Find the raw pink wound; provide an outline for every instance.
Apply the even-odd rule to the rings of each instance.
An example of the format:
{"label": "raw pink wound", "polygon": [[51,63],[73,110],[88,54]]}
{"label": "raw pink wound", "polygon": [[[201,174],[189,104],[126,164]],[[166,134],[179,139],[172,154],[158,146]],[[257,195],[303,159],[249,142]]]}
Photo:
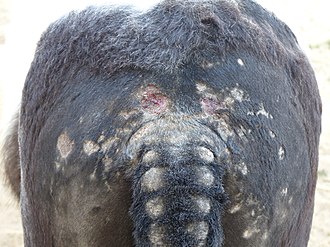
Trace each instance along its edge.
{"label": "raw pink wound", "polygon": [[143,95],[141,102],[143,109],[151,113],[155,114],[159,114],[163,112],[167,109],[168,103],[168,98],[163,94],[161,92],[156,86],[152,85],[148,85]]}
{"label": "raw pink wound", "polygon": [[201,100],[201,102],[202,108],[204,112],[211,115],[216,113],[216,111],[220,109],[224,109],[225,108],[223,104],[221,104],[217,99],[209,98],[211,97],[206,97]]}

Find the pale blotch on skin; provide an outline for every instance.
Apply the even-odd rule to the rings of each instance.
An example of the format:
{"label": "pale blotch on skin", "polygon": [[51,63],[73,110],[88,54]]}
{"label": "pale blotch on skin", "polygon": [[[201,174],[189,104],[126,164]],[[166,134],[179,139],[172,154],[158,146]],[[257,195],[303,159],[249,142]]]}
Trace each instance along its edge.
{"label": "pale blotch on skin", "polygon": [[226,156],[229,156],[231,153],[228,148],[225,148],[223,152]]}
{"label": "pale blotch on skin", "polygon": [[260,116],[260,115],[265,117],[269,119],[273,119],[273,116],[265,110],[264,106],[261,102],[261,104],[259,104],[259,109],[255,114],[253,111],[249,111],[248,110],[247,115],[252,116]]}
{"label": "pale blotch on skin", "polygon": [[203,69],[209,69],[214,67],[214,63],[212,63],[208,61],[204,61],[201,65]]}
{"label": "pale blotch on skin", "polygon": [[257,229],[256,226],[253,226],[244,231],[243,236],[243,238],[247,239],[251,238],[254,234],[256,234],[260,232],[260,229]]}
{"label": "pale blotch on skin", "polygon": [[202,196],[199,196],[195,198],[195,199],[197,206],[198,210],[203,213],[207,214],[210,213],[211,206],[211,202],[210,199]]}
{"label": "pale blotch on skin", "polygon": [[101,148],[102,152],[105,153],[110,150],[110,149],[117,140],[118,142],[119,138],[117,137],[112,137],[106,140],[102,143]]}
{"label": "pale blotch on skin", "polygon": [[240,59],[237,59],[237,61],[240,66],[244,66],[244,61],[243,63],[242,59],[238,58]]}
{"label": "pale blotch on skin", "polygon": [[252,111],[248,111],[247,114],[249,116],[255,116],[255,113]]}
{"label": "pale blotch on skin", "polygon": [[105,186],[106,186],[108,191],[112,191],[112,188],[109,183],[108,180],[105,180]]}
{"label": "pale blotch on skin", "polygon": [[208,149],[204,147],[200,146],[201,147],[197,147],[197,151],[202,160],[206,162],[210,163],[214,161],[214,156],[213,152]]}
{"label": "pale blotch on skin", "polygon": [[196,83],[196,87],[199,92],[203,92],[207,90],[207,86],[204,84],[200,83]]}
{"label": "pale blotch on skin", "polygon": [[95,167],[93,172],[94,173],[90,174],[89,179],[90,177],[90,181],[95,181],[96,179],[96,175],[97,167]]}
{"label": "pale blotch on skin", "polygon": [[214,181],[214,177],[212,173],[207,167],[203,166],[204,167],[197,168],[198,180],[198,182],[206,186],[210,186],[212,185]]}
{"label": "pale blotch on skin", "polygon": [[63,168],[62,163],[58,162],[55,161],[55,165],[56,171],[62,170]]}
{"label": "pale blotch on skin", "polygon": [[259,106],[260,108],[256,113],[255,115],[257,116],[262,115],[269,119],[273,119],[273,116],[265,110],[264,105],[261,103]]}
{"label": "pale blotch on skin", "polygon": [[233,136],[233,134],[234,134],[230,127],[223,119],[219,119],[217,122],[217,130],[221,136],[226,142],[228,138],[229,137]]}
{"label": "pale blotch on skin", "polygon": [[105,139],[105,135],[101,134],[97,141],[99,143],[104,141]]}
{"label": "pale blotch on skin", "polygon": [[264,240],[267,240],[269,235],[268,232],[265,232],[262,236],[263,241]]}
{"label": "pale blotch on skin", "polygon": [[96,143],[90,140],[85,140],[83,146],[84,153],[88,155],[89,156],[94,153],[99,151],[100,150],[100,146]]}
{"label": "pale blotch on skin", "polygon": [[126,120],[130,118],[132,116],[138,113],[138,110],[133,110],[129,111],[123,111],[118,114],[118,115],[122,117]]}
{"label": "pale blotch on skin", "polygon": [[112,167],[113,160],[109,157],[106,155],[102,160],[102,164],[103,162],[105,169],[104,167],[104,172],[109,172],[111,167]]}
{"label": "pale blotch on skin", "polygon": [[233,206],[229,209],[229,213],[232,214],[236,213],[236,212],[240,211],[240,210],[242,206],[242,204],[237,204]]}
{"label": "pale blotch on skin", "polygon": [[225,97],[223,101],[224,101],[225,105],[228,107],[230,107],[234,104],[235,100],[233,97],[228,97],[230,96],[226,97]]}
{"label": "pale blotch on skin", "polygon": [[164,169],[162,168],[152,167],[154,168],[151,168],[143,175],[142,180],[142,184],[141,184],[143,189],[149,191],[155,191],[159,189],[163,186],[163,177]]}
{"label": "pale blotch on skin", "polygon": [[278,153],[279,159],[279,160],[283,160],[285,156],[285,151],[283,147],[281,146],[279,149]]}
{"label": "pale blotch on skin", "polygon": [[80,117],[78,121],[79,121],[79,124],[82,124],[83,122],[83,117]]}
{"label": "pale blotch on skin", "polygon": [[248,171],[247,165],[243,162],[241,164],[240,162],[237,166],[237,168],[242,174],[243,175],[247,175]]}
{"label": "pale blotch on skin", "polygon": [[143,162],[147,163],[150,162],[151,162],[157,159],[158,157],[158,153],[156,151],[152,150],[151,150],[147,152],[146,152],[143,157]]}
{"label": "pale blotch on skin", "polygon": [[57,144],[57,148],[60,154],[61,158],[65,159],[69,156],[72,151],[74,147],[74,141],[70,139],[70,138],[67,132],[65,131],[58,137]]}
{"label": "pale blotch on skin", "polygon": [[152,224],[150,227],[149,235],[148,236],[152,247],[165,247],[169,246],[165,243],[165,228],[161,226],[157,226],[156,224]]}
{"label": "pale blotch on skin", "polygon": [[[201,241],[206,240],[209,230],[209,228],[208,223],[204,221],[199,221],[201,222],[193,222],[188,224],[187,228],[187,232],[192,235],[195,236],[196,239]],[[201,246],[205,246],[203,245],[198,245]],[[199,244],[203,243],[205,242],[202,242]]]}
{"label": "pale blotch on skin", "polygon": [[182,145],[188,141],[188,139],[186,135],[179,133],[177,134],[173,134],[166,136],[165,135],[164,142],[166,142],[170,144]]}
{"label": "pale blotch on skin", "polygon": [[164,211],[164,203],[162,199],[163,198],[157,197],[153,199],[150,199],[146,204],[146,211],[149,216],[154,219],[162,215]]}
{"label": "pale blotch on skin", "polygon": [[271,138],[275,138],[276,137],[275,133],[271,130],[269,130],[269,134]]}
{"label": "pale blotch on skin", "polygon": [[127,127],[123,128],[117,128],[116,132],[116,136],[123,135],[129,135],[131,133],[131,129],[129,128],[125,128]]}
{"label": "pale blotch on skin", "polygon": [[205,247],[206,245],[206,240],[202,240],[198,243],[197,243],[196,247]]}
{"label": "pale blotch on skin", "polygon": [[235,131],[238,136],[242,139],[247,140],[246,135],[247,132],[243,126],[239,127],[241,128],[236,128]]}
{"label": "pale blotch on skin", "polygon": [[231,88],[230,94],[231,92],[232,97],[239,102],[242,102],[244,97],[244,94],[243,90],[240,89],[236,87],[232,89]]}
{"label": "pale blotch on skin", "polygon": [[281,194],[282,196],[286,196],[288,192],[288,188],[286,188],[288,187],[284,188],[281,190]]}

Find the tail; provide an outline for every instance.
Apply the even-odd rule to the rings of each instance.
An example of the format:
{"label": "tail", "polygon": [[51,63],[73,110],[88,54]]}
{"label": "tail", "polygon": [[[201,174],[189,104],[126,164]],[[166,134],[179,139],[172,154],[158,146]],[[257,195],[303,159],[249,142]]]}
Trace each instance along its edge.
{"label": "tail", "polygon": [[3,142],[3,146],[1,148],[1,152],[2,162],[4,166],[5,179],[5,183],[10,187],[15,197],[19,200],[20,194],[20,178],[21,180],[20,171],[19,153],[18,136],[18,112],[14,117],[12,121],[11,125],[5,138]]}
{"label": "tail", "polygon": [[144,154],[134,176],[133,191],[133,202],[131,211],[135,225],[135,236],[136,246],[147,246],[158,247],[171,246],[175,247],[182,246],[192,247],[211,246],[221,246],[223,241],[223,233],[221,225],[221,217],[226,198],[222,185],[223,169],[215,162],[213,154],[210,150],[204,147],[198,147],[196,148],[191,148],[180,153],[175,150],[171,152],[169,148],[165,150],[150,150]]}

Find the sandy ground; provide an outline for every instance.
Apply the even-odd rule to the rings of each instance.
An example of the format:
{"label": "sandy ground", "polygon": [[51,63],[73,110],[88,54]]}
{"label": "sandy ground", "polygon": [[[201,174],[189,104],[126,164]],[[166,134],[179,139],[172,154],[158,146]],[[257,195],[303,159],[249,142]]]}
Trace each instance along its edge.
{"label": "sandy ground", "polygon": [[[316,200],[313,224],[310,239],[309,247],[330,247],[330,134],[330,38],[330,16],[324,4],[324,0],[306,1],[301,1],[293,0],[291,1],[279,0],[275,2],[264,0],[277,15],[288,23],[297,35],[300,42],[305,49],[315,70],[323,103],[323,126],[320,147],[320,158],[317,187],[316,192]],[[17,92],[21,86],[21,82],[11,85],[13,78],[18,78],[22,82],[26,72],[22,72],[18,76],[17,72],[24,71],[25,69],[17,71],[12,62],[7,64],[8,54],[8,50],[11,44],[15,43],[6,36],[6,29],[11,21],[11,15],[8,11],[9,7],[9,0],[0,0],[0,133],[5,127],[4,121],[7,120],[8,112],[12,113],[16,107],[16,103],[11,103],[12,98],[11,91]],[[17,204],[4,187],[0,183],[0,247],[16,247],[23,246],[22,239],[22,229],[20,220],[19,209]],[[19,59],[14,62],[18,63],[22,60],[26,64],[23,53]],[[24,42],[24,37],[21,36],[22,40],[16,40],[17,44]],[[33,52],[32,48],[29,52]]]}

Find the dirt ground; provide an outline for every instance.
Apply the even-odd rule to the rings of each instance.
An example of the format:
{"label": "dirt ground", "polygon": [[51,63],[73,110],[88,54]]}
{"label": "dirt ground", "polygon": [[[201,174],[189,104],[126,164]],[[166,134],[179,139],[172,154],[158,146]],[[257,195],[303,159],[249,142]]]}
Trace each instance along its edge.
{"label": "dirt ground", "polygon": [[[330,246],[330,140],[330,52],[330,16],[327,9],[324,5],[324,0],[306,1],[293,1],[277,0],[272,9],[278,16],[286,21],[293,29],[302,45],[305,49],[315,70],[323,103],[323,124],[320,148],[320,158],[318,176],[318,181],[316,191],[316,201],[314,215],[313,225],[311,233],[309,247],[326,247]],[[9,103],[12,97],[11,93],[13,89],[8,90],[8,85],[12,80],[8,75],[14,76],[21,71],[17,71],[13,64],[7,64],[8,55],[7,50],[9,49],[11,42],[6,35],[6,29],[10,27],[11,17],[9,4],[10,0],[0,0],[0,134],[5,128],[4,122],[8,119],[5,112],[13,112],[16,107],[15,103]],[[23,246],[22,237],[22,230],[18,206],[14,199],[10,196],[6,188],[0,182],[0,247],[18,247]],[[15,91],[22,86],[18,82],[18,86],[12,87]],[[19,78],[24,78],[24,73],[21,73]],[[19,42],[24,42],[23,36]],[[0,181],[3,175],[0,172]],[[270,1],[264,0],[269,3]]]}

